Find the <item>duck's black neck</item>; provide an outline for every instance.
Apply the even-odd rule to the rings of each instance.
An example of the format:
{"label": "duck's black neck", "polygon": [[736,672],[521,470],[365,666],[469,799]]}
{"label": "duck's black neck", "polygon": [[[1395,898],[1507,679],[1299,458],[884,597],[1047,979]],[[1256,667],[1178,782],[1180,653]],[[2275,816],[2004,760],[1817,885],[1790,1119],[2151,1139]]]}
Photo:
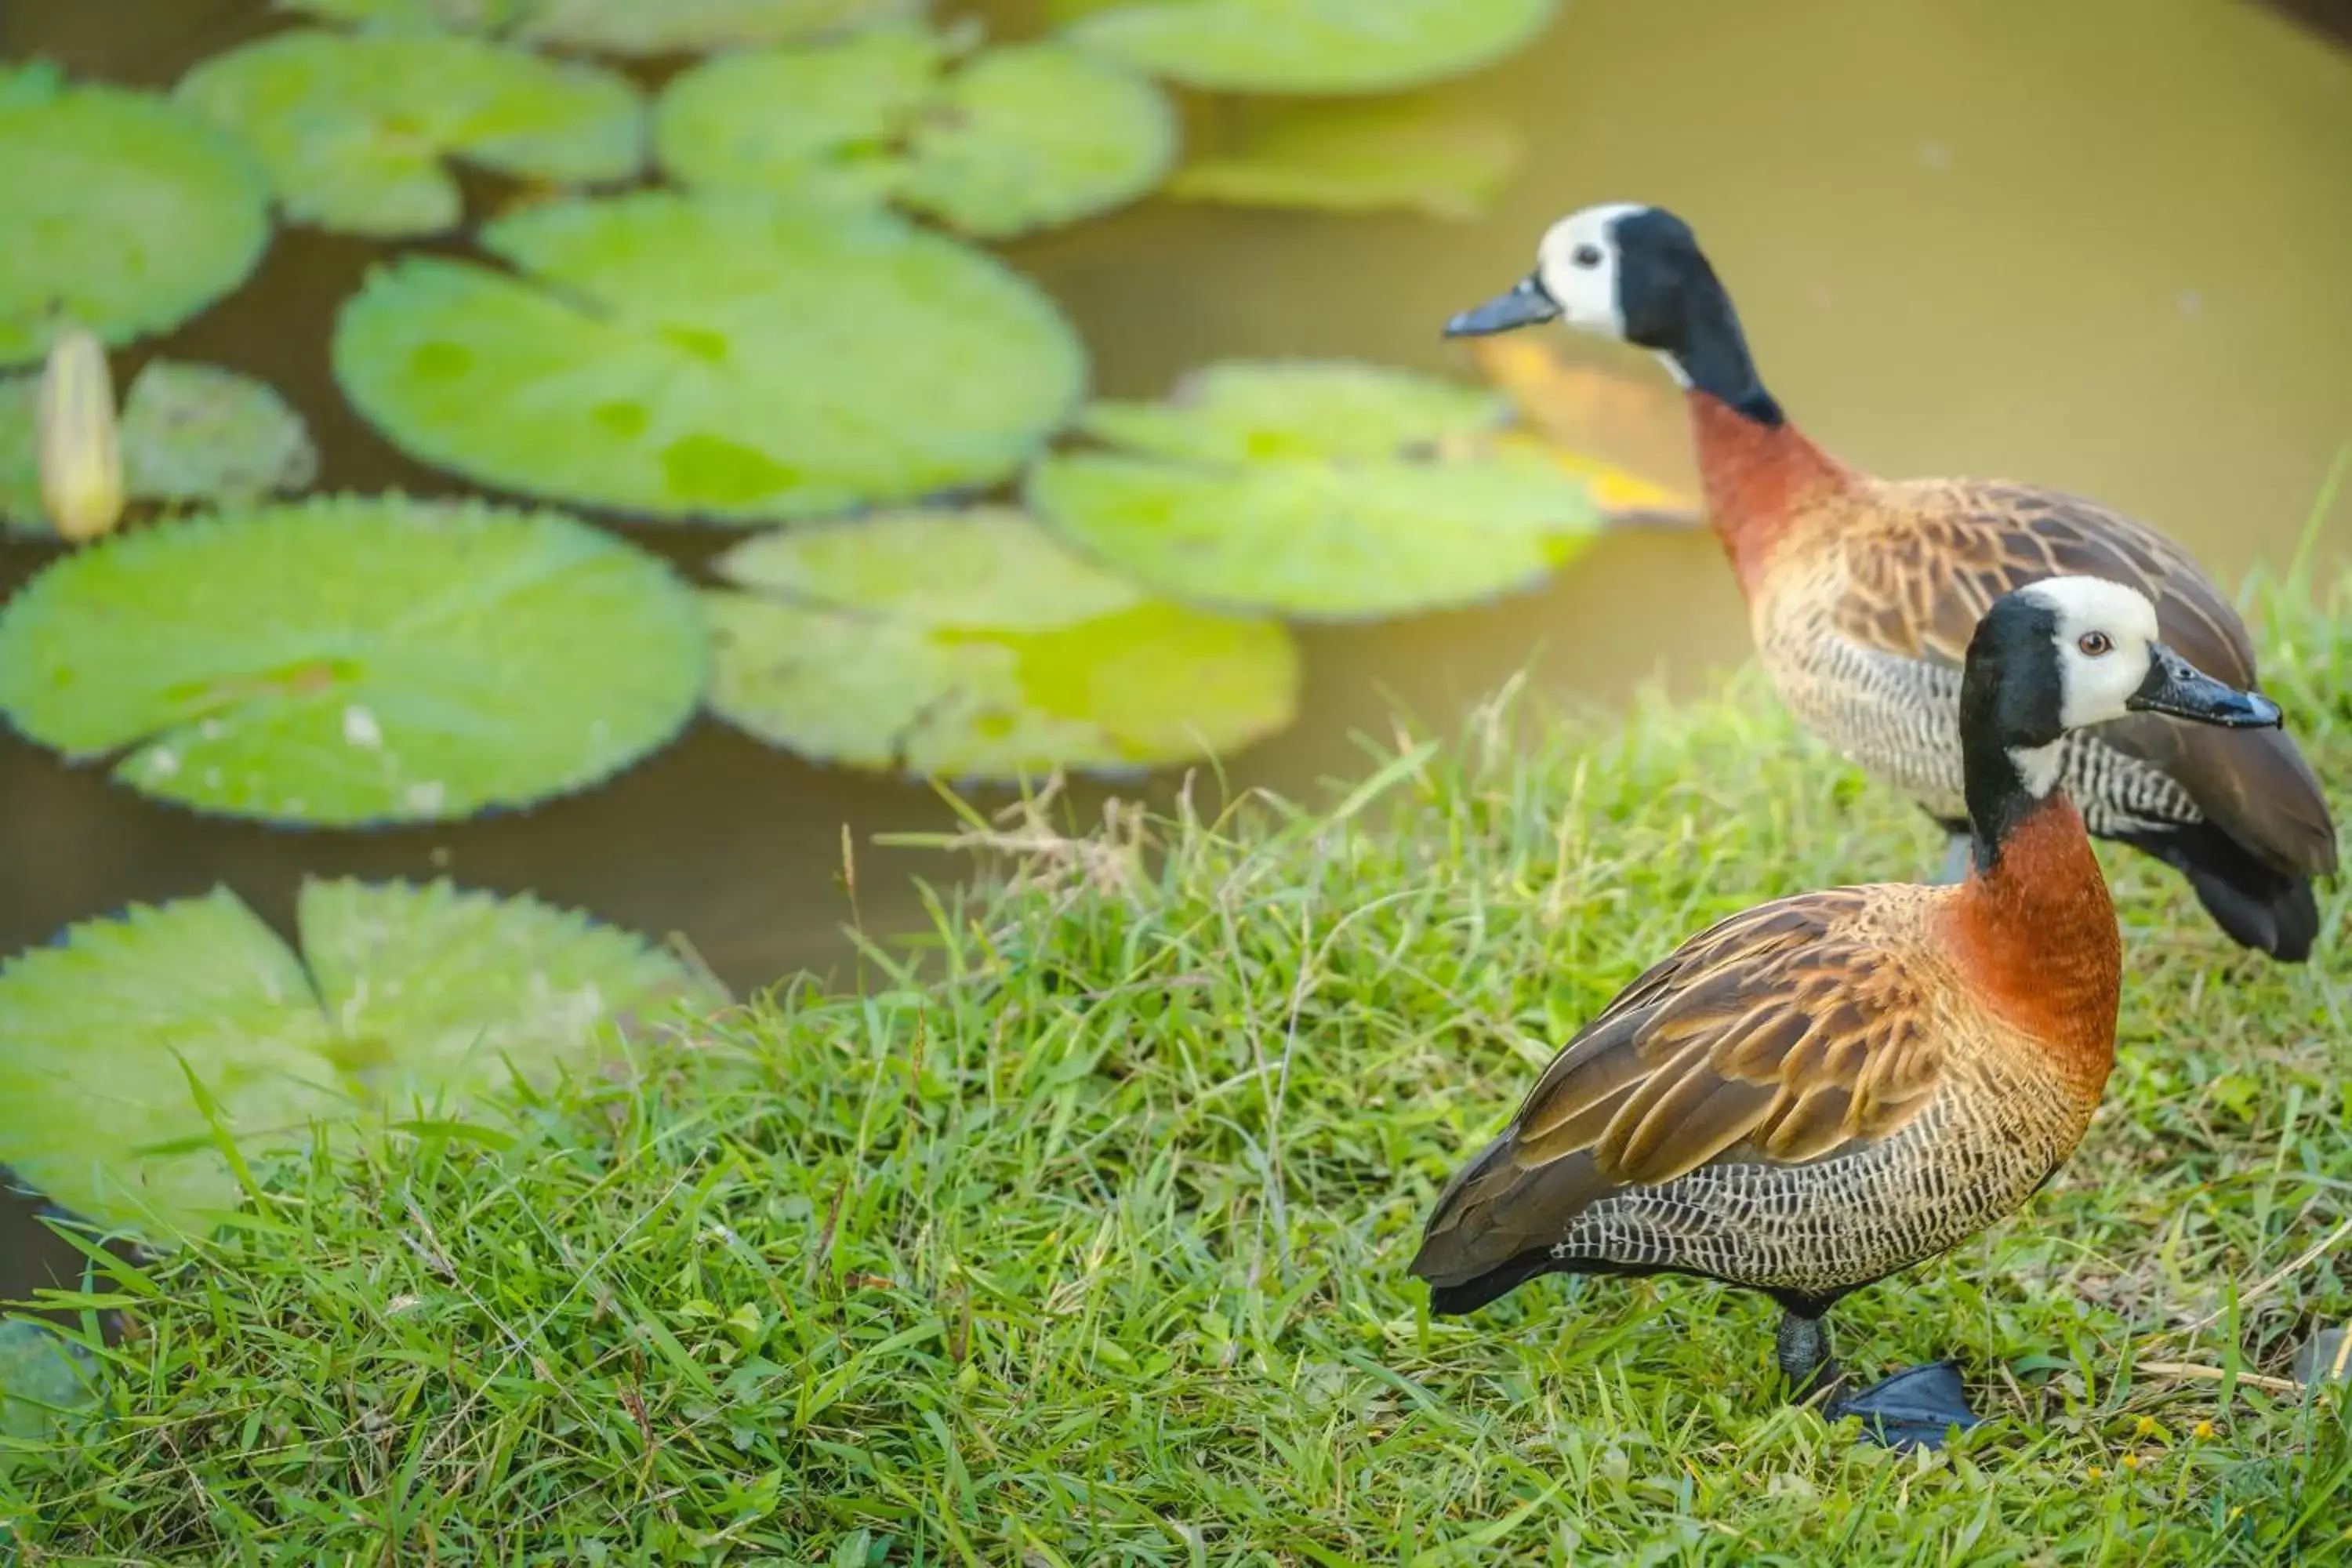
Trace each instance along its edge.
{"label": "duck's black neck", "polygon": [[1681,279],[1678,310],[1673,312],[1658,341],[1648,344],[1670,356],[1692,389],[1707,393],[1749,419],[1767,426],[1780,426],[1784,421],[1783,409],[1761,384],[1728,292],[1703,260]]}
{"label": "duck's black neck", "polygon": [[[1997,744],[1970,747],[1964,744],[1964,786],[1971,829],[1974,865],[1980,875],[1990,875],[2000,866],[2002,849],[2014,831],[2048,803],[2056,791],[2057,749],[2054,742],[2047,750],[2019,748],[2016,755]],[[2029,779],[2026,772],[2047,769],[2043,777]]]}
{"label": "duck's black neck", "polygon": [[2003,847],[2013,832],[2057,795],[2063,730],[2054,682],[2033,679],[2028,663],[2050,644],[2047,610],[2011,607],[1979,624],[1964,667],[1959,721],[1965,799],[1970,820],[1976,869],[1989,876],[1999,867]]}

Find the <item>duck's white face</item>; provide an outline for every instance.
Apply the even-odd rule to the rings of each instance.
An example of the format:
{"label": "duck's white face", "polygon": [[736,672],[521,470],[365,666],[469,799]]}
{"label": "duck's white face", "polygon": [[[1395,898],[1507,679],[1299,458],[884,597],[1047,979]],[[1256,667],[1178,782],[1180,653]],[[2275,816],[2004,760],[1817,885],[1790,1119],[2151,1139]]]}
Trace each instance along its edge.
{"label": "duck's white face", "polygon": [[1627,330],[1620,287],[1623,257],[1615,231],[1619,220],[1646,209],[1641,204],[1613,203],[1585,207],[1553,225],[1539,242],[1535,277],[1567,325],[1597,336],[1622,341]]}
{"label": "duck's white face", "polygon": [[2200,670],[2160,640],[2156,609],[2145,594],[2124,584],[2094,577],[2060,575],[2019,589],[2014,596],[2041,607],[2049,614],[2056,692],[2042,684],[2043,700],[2054,694],[2058,735],[2046,743],[2011,747],[2008,753],[2029,791],[2045,795],[2060,776],[2063,733],[2144,711],[2230,728],[2274,726],[2281,722],[2280,709],[2260,694],[2238,689]]}
{"label": "duck's white face", "polygon": [[2056,622],[2053,636],[2061,683],[2060,723],[2070,730],[2124,717],[2148,678],[2159,642],[2156,609],[2145,595],[2122,584],[2084,575],[2048,578],[2024,590],[2027,595],[2049,607]]}

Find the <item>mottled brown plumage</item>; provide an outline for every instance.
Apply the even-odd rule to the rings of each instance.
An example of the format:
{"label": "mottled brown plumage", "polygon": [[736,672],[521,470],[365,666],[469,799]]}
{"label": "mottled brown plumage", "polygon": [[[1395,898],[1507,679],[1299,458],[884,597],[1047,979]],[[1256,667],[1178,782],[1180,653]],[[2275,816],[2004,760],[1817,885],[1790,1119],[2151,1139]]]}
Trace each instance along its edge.
{"label": "mottled brown plumage", "polygon": [[[2226,598],[2179,547],[2140,522],[2079,497],[2004,482],[1878,480],[1831,459],[1790,424],[1764,425],[1696,390],[1690,395],[1710,516],[1740,580],[1761,661],[1799,717],[1874,774],[1903,789],[1952,831],[1962,830],[1957,708],[1961,656],[1978,616],[2004,592],[2057,574],[2085,574],[2126,584],[2152,599],[2166,642],[2221,679],[2258,689],[2256,658],[2246,628]],[[2143,713],[2069,739],[2065,778],[2095,834],[2132,843],[2186,870],[2206,905],[2236,940],[2293,960],[2306,956],[2318,920],[2308,880],[2336,869],[2336,831],[2316,776],[2284,731],[2221,730]]]}
{"label": "mottled brown plumage", "polygon": [[[1440,1310],[1465,1310],[1538,1271],[1689,1272],[1765,1289],[1790,1302],[1820,1303],[1948,1248],[2020,1205],[2077,1143],[2110,1068],[2120,960],[2111,907],[2074,810],[2057,795],[2014,833],[2000,867],[1954,888],[1874,885],[1808,893],[1756,907],[1700,933],[1633,983],[1560,1051],[1505,1131],[1447,1187],[1412,1268],[1433,1284]],[[2018,961],[2052,949],[2071,956],[2067,973]]]}
{"label": "mottled brown plumage", "polygon": [[[2061,745],[2070,732],[2136,711],[2166,711],[2215,725],[2275,725],[2276,706],[2202,675],[2161,641],[2154,605],[2128,586],[2065,574],[1999,599],[1969,638],[1959,709],[1972,865],[1957,886],[1845,886],[1753,907],[1697,934],[1633,981],[1560,1049],[1505,1129],[1440,1194],[1411,1270],[1431,1283],[1433,1311],[1466,1313],[1541,1273],[1688,1273],[1760,1289],[1785,1307],[1779,1357],[1793,1385],[1811,1386],[1828,1363],[1821,1316],[1843,1294],[1946,1250],[2019,1208],[2071,1153],[2089,1125],[2113,1065],[2122,959],[2113,909],[2082,817],[2060,784]],[[1836,1404],[1877,1421],[1889,1440],[1937,1441],[1947,1423],[1974,1420],[1948,1364],[1902,1374]]]}
{"label": "mottled brown plumage", "polygon": [[[1699,1274],[1768,1291],[1784,1305],[1778,1359],[1794,1387],[1836,1383],[1820,1317],[1842,1294],[1945,1249],[2023,1204],[2083,1137],[2112,1066],[2122,957],[2113,909],[2085,829],[2126,840],[2180,867],[2231,935],[2284,957],[2303,957],[2317,927],[2308,877],[2334,866],[2333,827],[2300,756],[2263,732],[2283,715],[2257,692],[2245,628],[2187,556],[2146,528],[2078,499],[2008,485],[1882,482],[1837,461],[1797,431],[1758,377],[1728,296],[1683,221],[1656,207],[1618,202],[1580,210],[1546,232],[1531,275],[1446,323],[1449,336],[1486,336],[1551,321],[1655,350],[1687,390],[1707,505],[1748,603],[1761,658],[1801,719],[1967,837],[1968,875],[1954,887],[1851,887],[1766,903],[1700,933],[1637,980],[1561,1049],[1507,1128],[1442,1192],[1412,1264],[1438,1312],[1467,1312],[1541,1272]],[[1937,1363],[1832,1400],[1890,1441],[1929,1444],[1974,1418],[1954,1369]]]}
{"label": "mottled brown plumage", "polygon": [[[1956,717],[1961,649],[1979,615],[2003,593],[2055,575],[2089,575],[2130,586],[2154,600],[2163,637],[2184,656],[2222,679],[2254,685],[2252,643],[2230,604],[2182,550],[2142,524],[2079,497],[2005,483],[1879,480],[1833,459],[1798,431],[1758,375],[1734,304],[1686,223],[1656,206],[1611,202],[1570,214],[1542,237],[1535,269],[1512,289],[1450,320],[1448,335],[1482,337],[1549,321],[1647,347],[1664,357],[1687,394],[1707,509],[1747,598],[1760,658],[1799,717],[1874,774],[1906,791],[1957,836],[1966,831]],[[2278,733],[2191,731],[2165,717],[2140,716],[2068,739],[2061,764],[2091,833],[2133,845],[2184,872],[2208,911],[2235,941],[2293,962],[2306,958],[2320,924],[2311,879],[2336,868],[2335,830],[2315,777],[2293,743]]]}

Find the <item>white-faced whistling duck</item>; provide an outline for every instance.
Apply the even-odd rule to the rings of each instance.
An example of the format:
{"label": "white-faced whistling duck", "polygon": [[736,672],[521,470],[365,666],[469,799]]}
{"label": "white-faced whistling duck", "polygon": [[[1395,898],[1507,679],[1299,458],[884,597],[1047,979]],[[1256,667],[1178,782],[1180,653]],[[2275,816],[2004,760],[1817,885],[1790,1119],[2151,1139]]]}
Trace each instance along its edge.
{"label": "white-faced whistling duck", "polygon": [[[2086,1129],[2113,1063],[2121,948],[2106,886],[2063,779],[2070,733],[2135,712],[2230,728],[2276,725],[2274,703],[2210,678],[2158,639],[2158,614],[2144,594],[2105,579],[2058,575],[2000,597],[1968,642],[1958,700],[1963,795],[1972,828],[1969,866],[1957,885],[1879,884],[1805,893],[1759,905],[1702,931],[1636,979],[1560,1050],[1503,1132],[1451,1181],[1438,1199],[1411,1272],[1430,1281],[1433,1311],[1465,1314],[1544,1272],[1696,1275],[1763,1290],[1784,1309],[1777,1356],[1792,1389],[1806,1396],[1834,1384],[1822,1315],[1843,1295],[1949,1248],[2021,1206],[2070,1154]],[[1974,1424],[1952,1364],[1935,1362],[1829,1404],[1831,1415],[1857,1414],[1881,1442],[1935,1445],[1949,1424]]]}
{"label": "white-faced whistling duck", "polygon": [[[1548,321],[1655,350],[1687,391],[1707,510],[1747,600],[1759,659],[1799,719],[1871,773],[1906,791],[1953,836],[1944,877],[1959,875],[1969,844],[1958,725],[1961,655],[1977,619],[2002,593],[2055,574],[2091,574],[2131,584],[2153,600],[2166,642],[2221,680],[2256,689],[2256,660],[2245,628],[2228,601],[2179,547],[2146,526],[2094,502],[2049,489],[2000,482],[1879,479],[1842,464],[1800,433],[1759,380],[1731,300],[1684,221],[1659,208],[1617,203],[1586,208],[1555,225],[1541,240],[1536,269],[1512,290],[1451,321],[1448,335],[1483,335]],[[2184,873],[2209,913],[2238,942],[2290,962],[2305,960],[2321,924],[2311,880],[2336,869],[2336,832],[2314,772],[2283,731],[2217,731],[2144,713],[2067,740],[2061,772],[2093,835],[2130,844]]]}

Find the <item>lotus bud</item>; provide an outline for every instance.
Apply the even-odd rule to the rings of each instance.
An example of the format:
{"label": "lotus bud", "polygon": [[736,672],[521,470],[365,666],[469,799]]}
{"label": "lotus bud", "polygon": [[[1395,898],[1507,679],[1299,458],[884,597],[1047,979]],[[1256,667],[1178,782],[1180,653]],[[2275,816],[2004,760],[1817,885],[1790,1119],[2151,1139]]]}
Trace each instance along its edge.
{"label": "lotus bud", "polygon": [[61,537],[77,542],[94,539],[110,531],[121,519],[125,501],[125,483],[118,440],[117,414],[105,351],[95,335],[71,329],[57,338],[47,357],[37,404],[39,484],[46,510]]}

